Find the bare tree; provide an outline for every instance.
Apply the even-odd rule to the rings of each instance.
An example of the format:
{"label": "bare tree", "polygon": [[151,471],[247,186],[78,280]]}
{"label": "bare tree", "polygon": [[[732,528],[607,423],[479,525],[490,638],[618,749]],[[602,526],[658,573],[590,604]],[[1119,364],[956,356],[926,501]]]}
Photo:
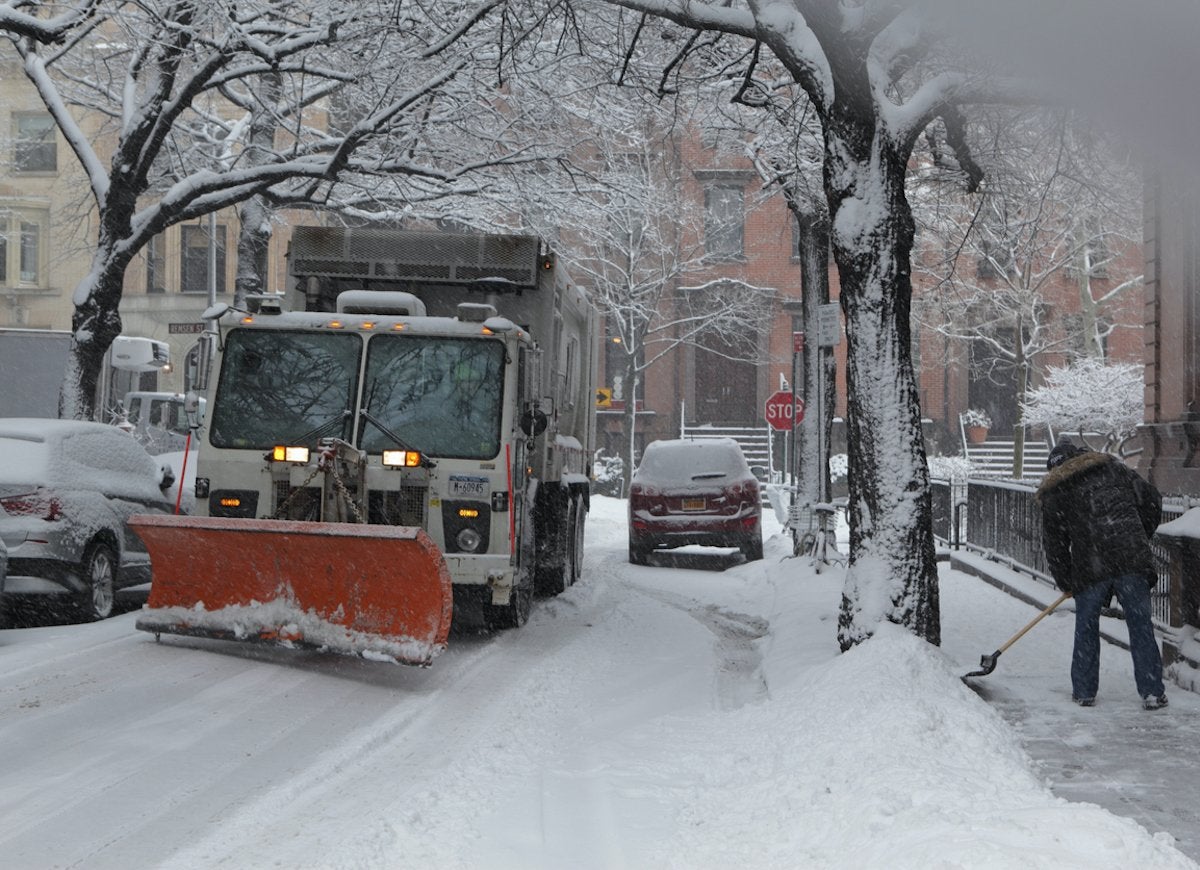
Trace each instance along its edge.
{"label": "bare tree", "polygon": [[63,11],[56,15],[44,17],[25,11],[38,5],[25,0],[4,0],[0,5],[0,33],[31,40],[36,43],[55,44],[63,42],[73,30],[92,15],[101,0],[80,0],[72,4],[63,4]]}
{"label": "bare tree", "polygon": [[[466,4],[450,2],[408,10],[403,17],[385,0],[338,5],[312,0],[283,5],[268,2],[210,3],[193,0],[149,0],[143,3],[97,6],[57,49],[10,31],[8,35],[24,69],[86,173],[98,217],[98,235],[91,271],[75,290],[72,355],[59,404],[65,416],[88,417],[103,354],[120,329],[119,305],[125,269],[143,246],[166,227],[260,196],[273,203],[322,202],[345,175],[361,178],[400,175],[448,185],[472,167],[455,143],[432,148],[431,126],[470,122],[461,112],[475,101],[465,96],[449,97],[456,85],[471,93],[480,64],[465,42],[499,1]],[[253,93],[274,131],[247,139],[238,132],[248,115],[237,107]],[[358,111],[342,129],[331,129],[322,110],[335,98],[355,105]],[[99,131],[84,126],[83,120],[105,119]]]}
{"label": "bare tree", "polygon": [[[609,90],[603,121],[595,115],[586,127],[591,145],[587,154],[578,154],[558,184],[547,185],[543,174],[540,193],[529,191],[527,220],[543,234],[561,236],[573,277],[587,288],[608,326],[606,339],[621,359],[620,371],[611,374],[620,386],[624,415],[626,485],[635,461],[636,405],[645,372],[673,351],[685,346],[715,348],[734,359],[757,359],[760,349],[755,339],[768,321],[773,301],[771,293],[737,280],[694,280],[712,266],[705,254],[705,216],[702,206],[687,196],[685,176],[688,172],[668,115],[640,104],[630,94]],[[626,111],[620,123],[615,123],[623,103]]]}
{"label": "bare tree", "polygon": [[869,637],[881,620],[900,624],[934,644],[941,638],[928,479],[910,345],[911,259],[914,225],[905,187],[908,163],[919,135],[936,119],[942,119],[960,165],[974,182],[979,176],[962,139],[961,106],[992,96],[991,85],[949,64],[947,54],[931,55],[936,38],[921,6],[887,0],[835,4],[816,0],[751,0],[745,9],[717,3],[670,0],[607,0],[642,14],[662,16],[692,30],[736,35],[767,47],[807,94],[822,125],[824,141],[823,179],[847,329],[848,430],[850,475],[851,552],[839,624],[839,643],[845,649]]}
{"label": "bare tree", "polygon": [[1142,365],[1125,363],[1107,364],[1096,358],[1084,357],[1067,366],[1051,367],[1047,372],[1045,383],[1031,391],[1022,411],[1029,421],[1053,426],[1064,433],[1073,432],[1080,442],[1091,447],[1125,457],[1139,451],[1128,449],[1129,442],[1136,437],[1137,429],[1144,421],[1144,377]]}
{"label": "bare tree", "polygon": [[[953,187],[935,186],[917,193],[915,213],[923,229],[923,247],[913,266],[929,288],[920,293],[915,311],[921,325],[965,345],[975,345],[975,374],[1012,387],[1008,409],[1020,409],[1027,389],[1038,382],[1048,363],[1081,355],[1102,359],[1104,340],[1116,327],[1140,325],[1122,322],[1119,306],[1141,285],[1140,263],[1126,267],[1118,255],[1140,247],[1140,212],[1137,171],[1067,113],[1059,111],[998,111],[973,136],[987,141],[974,149],[977,156],[986,153],[987,174],[978,196],[966,197]],[[1057,298],[1064,276],[1070,277],[1077,291],[1078,317],[1066,317]],[[1025,428],[1017,426],[1018,443]]]}

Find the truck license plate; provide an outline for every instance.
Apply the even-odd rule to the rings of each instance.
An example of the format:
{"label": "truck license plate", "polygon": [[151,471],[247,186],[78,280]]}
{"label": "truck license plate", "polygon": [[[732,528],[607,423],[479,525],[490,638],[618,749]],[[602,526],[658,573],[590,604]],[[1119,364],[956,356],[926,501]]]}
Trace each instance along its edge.
{"label": "truck license plate", "polygon": [[489,494],[489,478],[482,476],[473,476],[451,475],[449,479],[449,490],[451,496],[462,496],[485,497]]}
{"label": "truck license plate", "polygon": [[701,497],[702,498],[684,498],[682,501],[682,508],[686,511],[697,511],[705,509],[705,499]]}

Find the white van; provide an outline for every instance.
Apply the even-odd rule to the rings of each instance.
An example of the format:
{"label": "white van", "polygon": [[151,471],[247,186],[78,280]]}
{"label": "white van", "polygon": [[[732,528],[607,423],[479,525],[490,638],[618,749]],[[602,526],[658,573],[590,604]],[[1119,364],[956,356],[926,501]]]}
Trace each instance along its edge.
{"label": "white van", "polygon": [[[138,441],[153,455],[184,450],[189,432],[189,421],[184,408],[185,394],[168,392],[132,391],[125,395],[124,403],[125,417],[129,429]],[[206,403],[205,398],[199,398],[198,423],[203,421]]]}

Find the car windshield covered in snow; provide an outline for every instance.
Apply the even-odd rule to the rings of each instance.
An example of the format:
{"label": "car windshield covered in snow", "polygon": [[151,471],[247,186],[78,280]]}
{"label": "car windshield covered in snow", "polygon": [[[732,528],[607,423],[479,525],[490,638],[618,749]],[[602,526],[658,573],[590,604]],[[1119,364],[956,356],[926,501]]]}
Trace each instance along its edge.
{"label": "car windshield covered in snow", "polygon": [[662,484],[685,484],[692,482],[720,481],[725,478],[732,480],[750,476],[750,470],[738,445],[730,439],[656,441],[648,445],[636,473],[637,479],[644,483],[651,482]]}
{"label": "car windshield covered in snow", "polygon": [[227,335],[225,355],[211,423],[211,442],[219,447],[268,449],[279,443],[306,443],[312,447],[321,436],[349,439],[353,420],[353,398],[356,392],[362,339],[355,333],[311,332],[235,329]]}
{"label": "car windshield covered in snow", "polygon": [[479,338],[453,338],[392,334],[375,336],[370,340],[363,405],[364,416],[360,447],[371,453],[400,446],[443,457],[478,459],[491,459],[499,453],[505,347],[498,340]]}

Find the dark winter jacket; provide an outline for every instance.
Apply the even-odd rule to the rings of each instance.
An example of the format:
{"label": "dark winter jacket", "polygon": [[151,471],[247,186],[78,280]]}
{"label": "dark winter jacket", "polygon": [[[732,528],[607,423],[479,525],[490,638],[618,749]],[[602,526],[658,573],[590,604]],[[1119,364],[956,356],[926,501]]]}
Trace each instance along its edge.
{"label": "dark winter jacket", "polygon": [[1117,458],[1105,453],[1085,452],[1066,461],[1049,472],[1036,493],[1035,499],[1042,509],[1043,543],[1050,572],[1061,590],[1074,593],[1098,582],[1128,574],[1143,575],[1151,586],[1156,582],[1155,565],[1149,542],[1161,520],[1161,496],[1155,488]]}

